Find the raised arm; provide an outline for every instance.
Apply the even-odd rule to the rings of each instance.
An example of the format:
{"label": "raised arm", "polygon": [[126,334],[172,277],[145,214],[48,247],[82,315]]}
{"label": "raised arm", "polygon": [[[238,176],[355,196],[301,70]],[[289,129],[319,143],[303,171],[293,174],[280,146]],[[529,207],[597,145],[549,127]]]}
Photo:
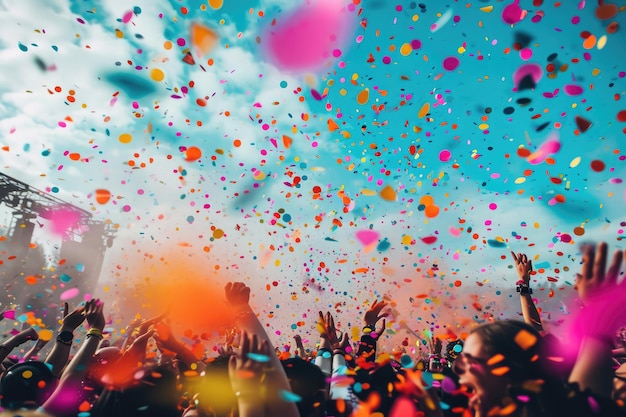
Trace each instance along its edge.
{"label": "raised arm", "polygon": [[0,346],[0,363],[17,347],[26,342],[30,340],[38,340],[38,333],[34,328],[30,327],[10,337],[3,342]]}
{"label": "raised arm", "polygon": [[532,260],[528,258],[526,254],[522,253],[515,254],[512,250],[511,254],[514,260],[516,269],[519,279],[517,282],[517,292],[519,293],[522,312],[523,317],[525,322],[531,325],[538,331],[543,331],[540,315],[532,298],[532,290],[530,287],[530,276],[533,269],[532,266]]}
{"label": "raised arm", "polygon": [[[271,351],[275,350],[263,326],[252,309],[249,304],[250,288],[243,283],[239,282],[234,283],[228,283],[225,287],[225,292],[226,300],[234,310],[236,323],[239,328],[250,334],[255,334],[261,343],[266,343]],[[283,368],[276,354],[269,355],[268,369],[270,369],[266,374],[269,389],[278,395],[273,395],[274,399],[268,399],[267,406],[268,415],[284,417],[298,417],[299,415],[296,405],[292,402],[286,401],[284,393],[291,392],[290,385]]]}
{"label": "raised arm", "polygon": [[155,325],[156,332],[155,337],[158,349],[159,349],[163,355],[166,351],[173,352],[178,360],[184,365],[186,369],[190,369],[192,363],[198,362],[198,359],[190,349],[188,348],[175,337],[169,325],[162,321]]}
{"label": "raised arm", "polygon": [[256,335],[249,336],[244,330],[242,337],[242,343],[239,355],[233,355],[229,358],[228,367],[231,386],[237,397],[239,417],[266,417],[266,409],[265,398],[268,390],[273,389],[264,380],[267,364],[271,357],[276,355],[270,349],[267,340],[260,341]]}
{"label": "raised arm", "polygon": [[53,347],[44,362],[48,364],[52,367],[52,372],[56,377],[60,377],[64,369],[68,362],[70,352],[74,337],[74,331],[82,324],[85,319],[84,311],[86,306],[80,305],[69,313],[69,304],[65,302],[63,312],[63,320]]}
{"label": "raised arm", "polygon": [[578,355],[569,379],[572,382],[578,383],[581,389],[589,389],[596,394],[606,397],[610,397],[612,385],[612,356],[613,340],[618,329],[626,321],[624,305],[626,305],[626,280],[618,281],[624,258],[624,251],[616,251],[613,256],[609,267],[606,269],[608,248],[606,243],[600,243],[596,246],[589,245],[584,248],[583,252],[581,273],[577,274],[576,285],[580,297],[585,305],[576,323],[576,329],[580,332],[581,342]]}
{"label": "raised arm", "polygon": [[[386,324],[385,316],[386,318],[388,316],[388,312],[382,312],[388,304],[384,301],[379,302],[376,300],[366,312],[364,316],[364,323],[363,334],[360,341],[357,356],[369,362],[375,361],[377,344],[377,340],[384,331]],[[382,325],[377,331],[376,326],[376,323],[382,319]]]}
{"label": "raised arm", "polygon": [[68,392],[72,393],[81,389],[81,382],[85,380],[89,366],[96,351],[100,343],[103,338],[102,334],[105,324],[105,320],[103,312],[103,303],[97,299],[93,299],[86,302],[84,309],[84,315],[86,320],[90,327],[78,351],[67,367],[63,372],[59,385],[52,395],[43,406],[44,410],[54,415],[59,414],[64,415],[68,413],[76,412],[80,396],[68,395]]}

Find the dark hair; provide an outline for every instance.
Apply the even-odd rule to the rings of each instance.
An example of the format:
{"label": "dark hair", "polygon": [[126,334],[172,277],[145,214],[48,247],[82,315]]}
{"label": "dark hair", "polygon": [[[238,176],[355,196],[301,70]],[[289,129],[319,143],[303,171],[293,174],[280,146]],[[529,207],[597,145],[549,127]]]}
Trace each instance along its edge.
{"label": "dark hair", "polygon": [[35,409],[42,405],[50,396],[55,389],[58,383],[58,379],[53,375],[49,366],[41,361],[30,361],[16,364],[7,369],[0,380],[0,406],[7,409],[12,410],[23,408]]}
{"label": "dark hair", "polygon": [[549,376],[545,365],[547,359],[543,339],[539,332],[527,323],[515,320],[501,320],[482,324],[471,330],[470,334],[477,334],[483,343],[483,349],[492,360],[490,364],[493,368],[502,368],[502,372],[510,377],[515,384],[531,379],[548,379]]}
{"label": "dark hair", "polygon": [[316,410],[316,405],[321,408],[325,403],[325,399],[326,377],[319,367],[298,357],[294,357],[281,361],[292,391],[302,399],[296,403],[300,416],[306,417],[312,415],[317,411],[323,410]]}

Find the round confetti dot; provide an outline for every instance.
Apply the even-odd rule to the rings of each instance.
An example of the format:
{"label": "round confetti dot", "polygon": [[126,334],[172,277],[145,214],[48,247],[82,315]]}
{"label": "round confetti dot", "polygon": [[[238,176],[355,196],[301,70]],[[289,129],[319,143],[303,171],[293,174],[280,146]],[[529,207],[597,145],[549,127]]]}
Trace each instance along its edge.
{"label": "round confetti dot", "polygon": [[458,66],[460,62],[458,58],[454,57],[448,57],[444,59],[443,64],[443,68],[448,71],[452,71],[456,69]]}
{"label": "round confetti dot", "polygon": [[438,206],[434,205],[429,205],[425,207],[424,213],[427,218],[436,218],[440,211],[440,209]]}
{"label": "round confetti dot", "polygon": [[223,0],[209,0],[208,3],[210,7],[216,10],[222,8],[223,4]]}
{"label": "round confetti dot", "polygon": [[23,379],[29,379],[33,377],[33,372],[30,370],[24,370],[21,375]]}
{"label": "round confetti dot", "polygon": [[153,81],[160,82],[164,80],[165,76],[164,72],[161,69],[155,68],[150,71],[150,77]]}
{"label": "round confetti dot", "polygon": [[119,142],[126,144],[130,143],[132,140],[132,135],[128,133],[121,133],[118,138]]}
{"label": "round confetti dot", "polygon": [[52,339],[54,335],[54,334],[51,330],[47,329],[43,329],[38,332],[39,340],[44,341],[48,341]]}
{"label": "round confetti dot", "polygon": [[411,54],[413,50],[413,49],[410,43],[404,43],[400,48],[400,54],[403,56],[407,56]]}
{"label": "round confetti dot", "polygon": [[616,117],[619,122],[626,122],[626,110],[622,110],[618,112]]}
{"label": "round confetti dot", "polygon": [[109,190],[103,189],[97,189],[95,192],[95,198],[97,203],[100,204],[105,204],[109,202],[111,197],[111,194]]}
{"label": "round confetti dot", "polygon": [[532,49],[528,48],[522,48],[524,49],[520,50],[520,57],[523,61],[527,61],[531,59],[533,55],[533,53]]}
{"label": "round confetti dot", "polygon": [[605,164],[603,161],[599,160],[593,160],[590,165],[591,169],[596,172],[602,172],[605,168]]}
{"label": "round confetti dot", "polygon": [[195,161],[201,158],[202,157],[202,153],[201,149],[195,146],[190,146],[192,147],[187,148],[185,152],[185,160],[188,161]]}
{"label": "round confetti dot", "polygon": [[451,158],[451,152],[448,150],[441,150],[439,154],[439,157],[440,161],[444,162],[448,162]]}

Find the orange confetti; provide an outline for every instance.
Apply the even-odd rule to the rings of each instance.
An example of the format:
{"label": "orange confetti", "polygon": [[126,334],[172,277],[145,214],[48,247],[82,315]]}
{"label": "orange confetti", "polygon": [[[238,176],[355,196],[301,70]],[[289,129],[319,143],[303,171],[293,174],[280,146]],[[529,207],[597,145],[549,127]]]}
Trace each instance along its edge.
{"label": "orange confetti", "polygon": [[33,285],[37,283],[37,279],[35,276],[31,275],[28,276],[24,278],[25,282],[30,285]]}
{"label": "orange confetti", "polygon": [[201,149],[195,146],[190,146],[192,147],[187,148],[185,152],[185,160],[188,161],[194,161],[200,159],[202,155],[202,153]]}
{"label": "orange confetti", "polygon": [[419,111],[418,114],[418,118],[424,118],[430,111],[430,104],[427,102],[426,102]]}
{"label": "orange confetti", "polygon": [[105,204],[110,200],[111,196],[111,194],[109,190],[103,189],[97,189],[95,193],[96,202],[100,204]]}
{"label": "orange confetti", "polygon": [[190,39],[191,43],[195,48],[198,56],[206,55],[216,44],[219,38],[215,31],[208,27],[197,23],[192,23],[190,27]]}
{"label": "orange confetti", "polygon": [[597,41],[597,39],[595,35],[590,35],[584,40],[583,44],[583,48],[586,49],[591,49],[596,45]]}
{"label": "orange confetti", "polygon": [[429,218],[433,218],[437,216],[439,214],[440,210],[440,209],[438,206],[434,205],[428,205],[425,209],[424,214],[425,212],[425,216]]}
{"label": "orange confetti", "polygon": [[387,185],[381,190],[379,194],[381,198],[387,201],[395,201],[397,197],[396,194],[395,190],[389,185]]}
{"label": "orange confetti", "polygon": [[367,88],[358,93],[356,99],[358,104],[363,105],[367,103],[369,99],[369,89]]}

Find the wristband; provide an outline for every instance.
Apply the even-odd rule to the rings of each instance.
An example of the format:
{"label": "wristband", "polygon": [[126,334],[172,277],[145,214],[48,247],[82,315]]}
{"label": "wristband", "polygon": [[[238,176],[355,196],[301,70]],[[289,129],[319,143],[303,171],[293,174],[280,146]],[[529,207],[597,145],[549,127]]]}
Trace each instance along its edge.
{"label": "wristband", "polygon": [[368,334],[372,332],[375,332],[375,325],[371,324],[367,324],[369,325],[365,325],[362,329],[362,332],[366,334]]}
{"label": "wristband", "polygon": [[93,328],[93,327],[89,329],[86,335],[87,337],[92,336],[94,336],[101,340],[103,339],[103,334],[101,330],[96,328]]}
{"label": "wristband", "polygon": [[65,345],[70,346],[72,345],[73,338],[73,334],[71,331],[65,330],[60,332],[57,336],[56,341]]}
{"label": "wristband", "polygon": [[529,286],[520,284],[520,285],[517,286],[517,292],[521,294],[531,294],[533,293],[531,288]]}
{"label": "wristband", "polygon": [[320,357],[321,356],[327,358],[331,357],[331,353],[330,349],[326,348],[321,348],[317,350],[316,357]]}

